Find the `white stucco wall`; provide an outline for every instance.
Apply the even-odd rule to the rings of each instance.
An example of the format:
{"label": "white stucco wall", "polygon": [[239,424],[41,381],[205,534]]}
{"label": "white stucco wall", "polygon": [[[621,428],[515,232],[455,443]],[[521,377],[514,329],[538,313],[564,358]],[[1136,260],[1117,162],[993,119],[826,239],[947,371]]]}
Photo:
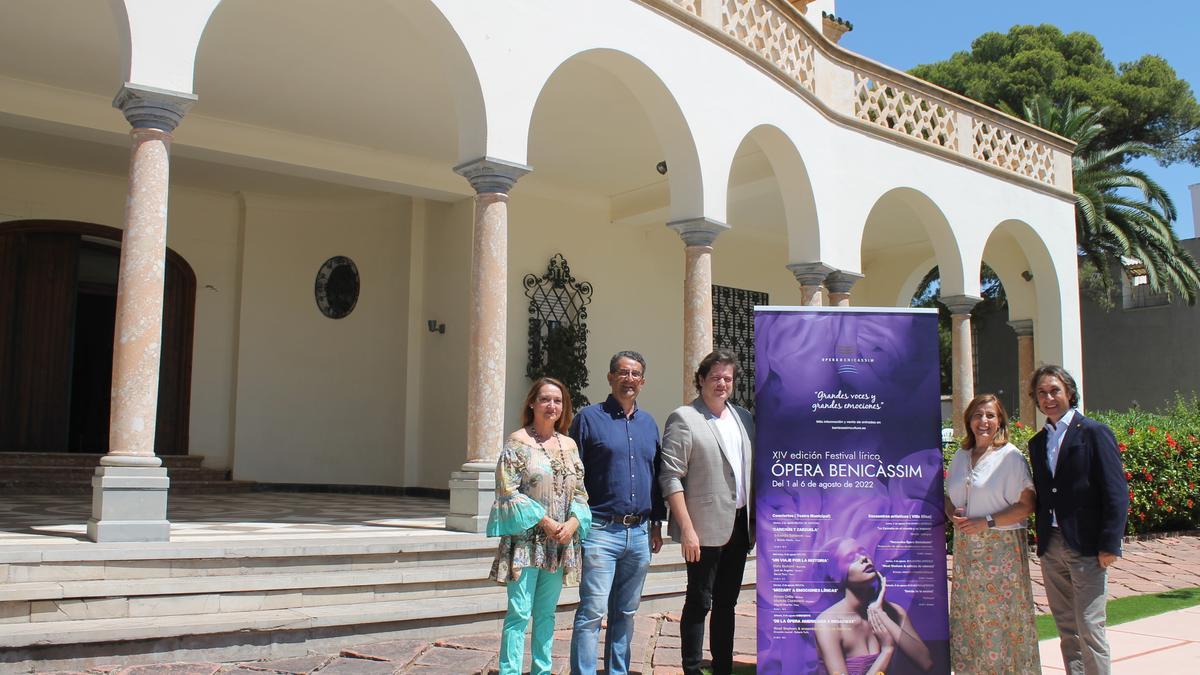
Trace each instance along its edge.
{"label": "white stucco wall", "polygon": [[[245,195],[238,348],[234,474],[239,479],[287,483],[402,485],[407,326],[409,200],[387,196],[360,202],[312,201]],[[362,290],[356,307],[348,316],[334,321],[321,314],[314,301],[313,286],[318,269],[326,259],[339,255],[351,257],[358,267]]]}

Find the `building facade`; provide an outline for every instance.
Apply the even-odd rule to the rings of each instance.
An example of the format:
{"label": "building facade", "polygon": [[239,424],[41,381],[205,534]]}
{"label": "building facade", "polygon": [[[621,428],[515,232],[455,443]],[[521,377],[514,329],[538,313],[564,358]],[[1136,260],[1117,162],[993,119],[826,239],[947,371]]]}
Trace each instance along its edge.
{"label": "building facade", "polygon": [[[392,486],[452,491],[450,527],[478,529],[491,495],[489,470],[528,384],[529,322],[526,275],[541,275],[557,253],[592,291],[587,309],[589,398],[601,399],[608,355],[631,347],[647,355],[649,380],[640,402],[660,418],[690,395],[689,372],[713,344],[713,285],[767,294],[771,303],[905,306],[927,270],[940,267],[943,299],[954,312],[956,405],[971,395],[970,312],[979,295],[978,269],[985,260],[1004,280],[1024,370],[1045,361],[1082,371],[1069,142],[843,49],[833,0],[530,0],[480,3],[467,0],[370,0],[338,4],[306,0],[114,0],[110,3],[16,0],[0,5],[0,238],[0,254],[29,264],[0,264],[12,293],[0,305],[30,333],[60,336],[43,355],[13,331],[2,339],[8,364],[55,363],[69,384],[31,397],[24,376],[4,375],[8,415],[26,426],[9,447],[47,438],[69,450],[105,449],[91,534],[98,539],[163,537],[166,479],[157,454],[197,453],[241,479],[265,482]],[[111,404],[104,397],[101,370],[112,338]],[[141,490],[162,497],[127,503],[118,494]]]}

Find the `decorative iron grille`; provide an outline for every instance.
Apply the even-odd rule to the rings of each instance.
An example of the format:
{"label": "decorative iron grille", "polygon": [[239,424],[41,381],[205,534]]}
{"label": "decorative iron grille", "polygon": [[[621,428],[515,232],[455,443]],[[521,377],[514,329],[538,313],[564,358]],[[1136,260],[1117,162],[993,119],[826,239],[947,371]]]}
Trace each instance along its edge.
{"label": "decorative iron grille", "polygon": [[713,305],[714,347],[730,349],[737,354],[741,372],[734,383],[733,401],[749,410],[754,411],[755,354],[753,306],[769,304],[769,295],[764,292],[714,285],[712,289]]}
{"label": "decorative iron grille", "polygon": [[587,306],[591,301],[594,286],[588,281],[579,282],[573,277],[566,259],[560,254],[555,254],[549,261],[545,273],[540,276],[528,273],[523,280],[524,292],[529,301],[529,347],[527,375],[531,380],[546,376],[561,380],[567,388],[576,410],[589,403],[582,390],[588,386],[586,362],[587,352]]}

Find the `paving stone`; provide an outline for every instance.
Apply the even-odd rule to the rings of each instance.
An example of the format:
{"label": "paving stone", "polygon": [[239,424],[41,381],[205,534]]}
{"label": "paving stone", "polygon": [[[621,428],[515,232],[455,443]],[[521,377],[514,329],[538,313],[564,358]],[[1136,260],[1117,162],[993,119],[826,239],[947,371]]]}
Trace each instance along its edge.
{"label": "paving stone", "polygon": [[114,671],[117,675],[212,675],[221,669],[221,664],[204,662],[190,663],[174,663],[150,664],[123,667],[118,670]]}
{"label": "paving stone", "polygon": [[426,649],[429,643],[423,640],[392,640],[355,646],[341,650],[341,656],[346,657],[392,662],[398,666],[406,665],[414,660],[416,656]]}
{"label": "paving stone", "polygon": [[328,655],[311,655],[307,656],[266,661],[245,662],[240,663],[238,667],[260,672],[265,671],[303,675],[316,671],[330,661],[332,657]]}
{"label": "paving stone", "polygon": [[655,673],[660,666],[666,666],[676,668],[682,668],[682,658],[680,650],[678,646],[671,648],[660,646],[654,651],[653,662]]}
{"label": "paving stone", "polygon": [[677,636],[668,636],[664,635],[659,637],[656,643],[656,649],[661,649],[665,648],[678,650],[681,646],[681,639]]}
{"label": "paving stone", "polygon": [[391,675],[399,670],[399,666],[395,663],[343,657],[338,657],[331,661],[317,672],[323,675]]}
{"label": "paving stone", "polygon": [[431,647],[419,656],[412,666],[430,666],[446,668],[455,668],[457,673],[472,673],[477,672],[489,665],[493,657],[491,653],[467,649],[453,649],[441,647]]}
{"label": "paving stone", "polygon": [[451,637],[436,641],[433,645],[441,647],[468,649],[498,653],[501,639],[500,635],[492,633],[487,634],[479,634],[463,636]]}
{"label": "paving stone", "polygon": [[[448,667],[444,666],[432,666],[415,664],[400,671],[401,675],[468,675],[466,672],[452,666]],[[495,675],[498,671],[492,670],[489,672]]]}
{"label": "paving stone", "polygon": [[742,666],[756,666],[757,662],[757,654],[734,654],[732,661],[735,668]]}
{"label": "paving stone", "polygon": [[[555,639],[552,644],[552,652],[551,650],[552,659],[557,658],[569,658],[570,654],[570,636],[565,639]],[[598,654],[603,654],[604,645],[602,640],[598,646]]]}

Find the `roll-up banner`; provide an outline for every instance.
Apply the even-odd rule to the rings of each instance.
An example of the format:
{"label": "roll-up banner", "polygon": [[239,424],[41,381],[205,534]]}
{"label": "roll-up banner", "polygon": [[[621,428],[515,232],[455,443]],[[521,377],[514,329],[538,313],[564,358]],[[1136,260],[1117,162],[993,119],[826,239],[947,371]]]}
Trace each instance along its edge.
{"label": "roll-up banner", "polygon": [[944,526],[937,312],[929,309],[796,307],[756,307],[755,479],[757,520],[758,673],[949,673],[946,553]]}

